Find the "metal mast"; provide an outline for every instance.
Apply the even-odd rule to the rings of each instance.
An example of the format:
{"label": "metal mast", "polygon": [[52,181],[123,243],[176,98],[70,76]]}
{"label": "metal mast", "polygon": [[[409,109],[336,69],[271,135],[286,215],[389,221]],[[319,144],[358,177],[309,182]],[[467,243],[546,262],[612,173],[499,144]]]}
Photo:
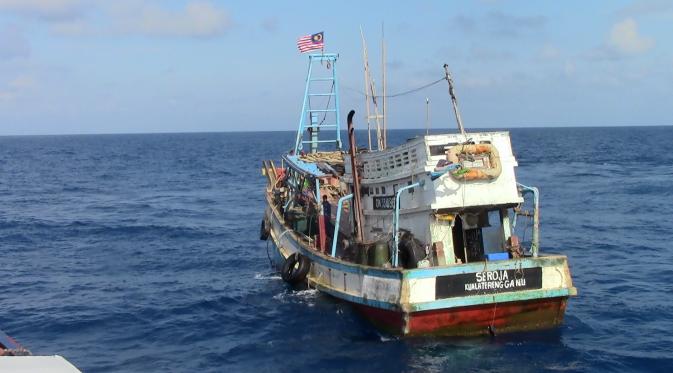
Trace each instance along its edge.
{"label": "metal mast", "polygon": [[[317,151],[319,144],[326,143],[330,143],[335,144],[335,149],[341,149],[340,114],[339,88],[337,77],[337,54],[309,54],[309,63],[303,102],[299,122],[294,149],[294,153],[296,154],[303,150],[304,144],[310,144],[311,151]],[[325,76],[313,77],[314,70],[313,65],[317,62],[321,63],[326,62],[329,70],[331,68],[331,73]],[[325,128],[334,128],[336,138],[320,140],[318,137],[319,130]],[[316,99],[321,98],[326,101],[325,105],[318,108],[313,108],[311,104],[311,97]],[[323,82],[323,86],[322,91],[314,92],[312,84],[316,82]],[[325,92],[324,83],[332,83],[329,92]],[[305,132],[309,132],[309,140],[304,139]],[[321,114],[323,118],[319,123],[317,119]],[[327,123],[322,123],[328,119]]]}

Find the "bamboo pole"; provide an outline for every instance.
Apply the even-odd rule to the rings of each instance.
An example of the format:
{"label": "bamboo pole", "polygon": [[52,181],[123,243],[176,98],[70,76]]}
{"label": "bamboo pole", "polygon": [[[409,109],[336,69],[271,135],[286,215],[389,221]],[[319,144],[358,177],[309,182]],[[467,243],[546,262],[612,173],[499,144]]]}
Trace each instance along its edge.
{"label": "bamboo pole", "polygon": [[371,152],[372,148],[371,130],[370,121],[370,116],[369,95],[368,78],[368,74],[367,51],[366,44],[362,28],[360,25],[360,30],[361,34],[363,50],[364,79],[364,88],[366,107],[366,116],[368,139],[368,148]]}
{"label": "bamboo pole", "polygon": [[368,124],[370,118],[374,118],[376,122],[377,148],[379,150],[383,150],[384,147],[382,141],[380,114],[379,114],[376,91],[374,82],[371,76],[371,72],[369,68],[368,60],[368,56],[365,38],[363,33],[362,28],[360,28],[363,45],[363,53],[364,57],[366,89],[369,91],[365,93],[371,97],[372,102],[374,106],[374,114],[372,117],[369,105],[369,100],[367,100],[367,110],[368,114],[367,116]]}
{"label": "bamboo pole", "polygon": [[381,27],[382,37],[381,41],[382,57],[382,100],[383,130],[383,149],[387,148],[387,112],[386,81],[386,53],[385,42],[384,25],[383,21]]}

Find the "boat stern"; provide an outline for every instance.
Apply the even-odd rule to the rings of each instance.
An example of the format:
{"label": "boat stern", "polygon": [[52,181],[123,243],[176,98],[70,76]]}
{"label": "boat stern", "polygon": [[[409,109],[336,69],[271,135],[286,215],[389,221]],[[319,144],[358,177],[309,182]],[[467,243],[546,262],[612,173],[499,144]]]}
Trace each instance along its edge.
{"label": "boat stern", "polygon": [[566,256],[551,255],[490,262],[482,262],[453,266],[416,269],[405,271],[401,295],[404,318],[403,335],[442,335],[463,336],[545,329],[556,327],[562,323],[568,298],[578,293],[573,285]]}

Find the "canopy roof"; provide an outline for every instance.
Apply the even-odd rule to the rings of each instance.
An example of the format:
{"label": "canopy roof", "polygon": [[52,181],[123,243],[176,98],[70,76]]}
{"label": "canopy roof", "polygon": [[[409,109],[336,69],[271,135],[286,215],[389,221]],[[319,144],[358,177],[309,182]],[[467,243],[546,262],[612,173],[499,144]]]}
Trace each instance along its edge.
{"label": "canopy roof", "polygon": [[316,178],[318,178],[330,176],[319,169],[315,163],[311,163],[302,161],[297,155],[283,155],[283,159],[287,162],[288,167],[306,176],[310,176]]}

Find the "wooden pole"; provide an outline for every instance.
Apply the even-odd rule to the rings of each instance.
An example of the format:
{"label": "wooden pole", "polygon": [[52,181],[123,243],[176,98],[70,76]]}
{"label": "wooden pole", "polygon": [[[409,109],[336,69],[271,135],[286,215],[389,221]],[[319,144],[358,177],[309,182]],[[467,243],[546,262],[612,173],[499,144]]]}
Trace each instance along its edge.
{"label": "wooden pole", "polygon": [[460,114],[458,107],[457,100],[454,90],[453,81],[451,76],[448,70],[448,65],[444,64],[445,73],[445,77],[448,83],[449,88],[449,92],[452,102],[454,112],[457,122],[458,128],[461,134],[465,135],[465,132]]}

